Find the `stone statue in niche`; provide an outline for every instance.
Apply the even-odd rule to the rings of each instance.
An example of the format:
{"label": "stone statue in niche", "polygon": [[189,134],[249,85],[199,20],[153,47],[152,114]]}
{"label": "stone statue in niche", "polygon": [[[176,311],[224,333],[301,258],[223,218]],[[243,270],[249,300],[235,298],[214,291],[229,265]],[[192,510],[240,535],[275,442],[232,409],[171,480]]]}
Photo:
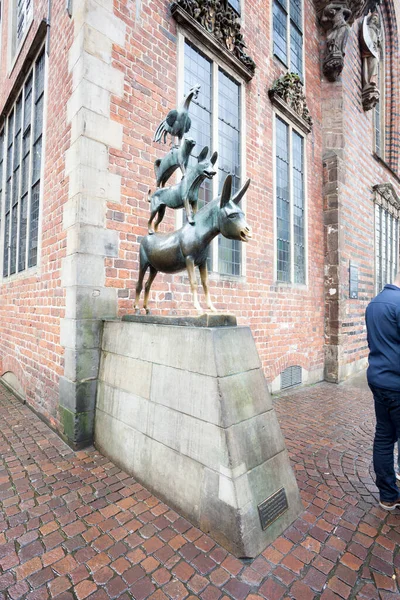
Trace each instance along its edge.
{"label": "stone statue in niche", "polygon": [[351,11],[345,6],[339,3],[330,3],[325,8],[322,15],[321,23],[328,32],[326,40],[326,53],[323,62],[323,72],[329,81],[336,81],[342,72],[344,64],[345,49],[349,34],[350,28],[348,20],[351,15]]}
{"label": "stone statue in niche", "polygon": [[363,19],[360,31],[360,40],[362,60],[362,101],[364,110],[367,111],[373,108],[379,101],[380,94],[379,87],[379,72],[382,47],[382,34],[380,17],[378,12],[373,12]]}

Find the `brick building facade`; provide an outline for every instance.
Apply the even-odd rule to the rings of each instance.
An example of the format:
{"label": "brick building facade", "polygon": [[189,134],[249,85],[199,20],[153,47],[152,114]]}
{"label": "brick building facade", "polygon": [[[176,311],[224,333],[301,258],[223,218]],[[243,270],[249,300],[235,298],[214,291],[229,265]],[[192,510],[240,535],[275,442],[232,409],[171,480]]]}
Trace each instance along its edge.
{"label": "brick building facade", "polygon": [[[267,379],[274,391],[297,382],[340,381],[366,365],[366,346],[363,316],[367,302],[392,275],[398,263],[398,222],[400,206],[399,38],[400,8],[398,0],[386,0],[380,7],[362,0],[284,0],[205,3],[202,9],[196,0],[173,3],[162,0],[1,0],[0,143],[0,376],[74,445],[90,442],[94,415],[102,320],[132,312],[140,238],[146,234],[149,214],[148,190],[155,187],[153,164],[169,147],[152,142],[154,132],[168,111],[179,103],[193,83],[201,83],[200,94],[191,109],[195,156],[206,145],[219,152],[216,177],[201,192],[202,203],[217,195],[227,173],[233,172],[236,187],[249,176],[252,182],[243,204],[254,239],[242,247],[223,240],[214,242],[210,256],[211,293],[218,311],[231,311],[252,328]],[[380,103],[365,111],[359,31],[370,10],[378,12],[381,31],[379,66]],[[151,307],[154,314],[193,314],[187,274],[159,275],[152,287]],[[161,226],[162,232],[179,226],[182,216],[168,212]],[[336,72],[329,71],[329,47],[336,53]],[[335,27],[334,15],[346,22],[342,29]]]}

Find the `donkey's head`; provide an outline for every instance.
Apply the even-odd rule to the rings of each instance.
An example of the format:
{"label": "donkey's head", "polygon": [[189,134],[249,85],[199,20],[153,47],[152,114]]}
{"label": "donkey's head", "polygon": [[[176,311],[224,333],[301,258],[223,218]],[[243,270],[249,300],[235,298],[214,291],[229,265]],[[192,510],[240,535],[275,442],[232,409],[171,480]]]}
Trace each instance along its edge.
{"label": "donkey's head", "polygon": [[232,188],[232,175],[228,175],[225,180],[220,198],[220,208],[218,216],[219,228],[222,235],[227,238],[247,242],[252,236],[251,230],[246,221],[245,216],[238,204],[246,192],[250,184],[249,178],[239,191],[231,198]]}

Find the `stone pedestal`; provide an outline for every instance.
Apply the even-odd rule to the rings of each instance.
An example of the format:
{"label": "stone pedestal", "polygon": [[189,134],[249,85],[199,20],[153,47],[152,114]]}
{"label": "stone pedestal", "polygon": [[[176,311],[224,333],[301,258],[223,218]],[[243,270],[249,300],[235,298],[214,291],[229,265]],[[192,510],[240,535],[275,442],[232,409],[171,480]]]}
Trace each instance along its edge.
{"label": "stone pedestal", "polygon": [[233,320],[223,317],[219,320],[184,320],[181,327],[165,319],[134,317],[132,321],[105,321],[95,423],[95,441],[97,448],[197,526],[238,557],[254,557],[286,529],[302,511],[301,500],[275,412],[272,405],[256,348],[249,327],[236,327]]}

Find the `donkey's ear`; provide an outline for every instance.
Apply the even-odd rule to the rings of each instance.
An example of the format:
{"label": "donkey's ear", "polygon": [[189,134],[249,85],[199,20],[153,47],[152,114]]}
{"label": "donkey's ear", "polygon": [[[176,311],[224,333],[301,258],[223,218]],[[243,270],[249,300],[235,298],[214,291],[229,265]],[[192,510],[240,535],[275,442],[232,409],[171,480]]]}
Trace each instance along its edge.
{"label": "donkey's ear", "polygon": [[223,186],[220,202],[220,208],[224,208],[225,205],[229,202],[231,198],[232,184],[232,175],[228,175],[225,180]]}
{"label": "donkey's ear", "polygon": [[242,198],[246,192],[250,184],[251,180],[252,179],[248,179],[241,189],[238,191],[232,199],[233,202],[238,205]]}
{"label": "donkey's ear", "polygon": [[206,159],[209,150],[208,146],[205,146],[201,151],[198,157],[198,162],[201,162]]}
{"label": "donkey's ear", "polygon": [[210,161],[212,165],[215,165],[216,162],[218,157],[218,153],[216,150],[212,155]]}

